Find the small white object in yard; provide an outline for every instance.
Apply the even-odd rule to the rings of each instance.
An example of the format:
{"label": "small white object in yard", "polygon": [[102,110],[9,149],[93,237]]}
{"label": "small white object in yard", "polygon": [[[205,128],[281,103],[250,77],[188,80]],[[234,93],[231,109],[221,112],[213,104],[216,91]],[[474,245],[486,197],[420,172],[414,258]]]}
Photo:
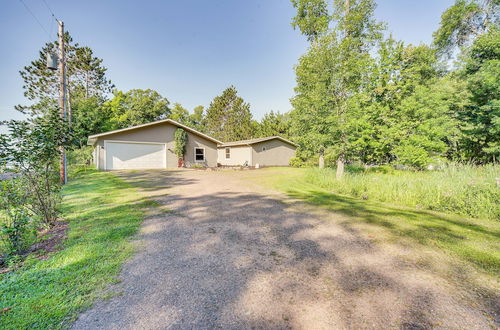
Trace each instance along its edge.
{"label": "small white object in yard", "polygon": [[259,169],[260,167],[261,166],[257,163],[255,166],[256,169]]}
{"label": "small white object in yard", "polygon": [[500,186],[500,178],[496,178],[496,184],[499,188]]}

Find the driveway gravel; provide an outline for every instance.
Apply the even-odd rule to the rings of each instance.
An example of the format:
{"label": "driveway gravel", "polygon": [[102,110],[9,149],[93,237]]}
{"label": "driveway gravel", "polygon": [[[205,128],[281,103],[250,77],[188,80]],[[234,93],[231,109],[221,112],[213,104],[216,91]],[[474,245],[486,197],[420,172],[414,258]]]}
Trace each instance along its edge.
{"label": "driveway gravel", "polygon": [[422,264],[411,247],[382,244],[349,224],[349,219],[337,214],[316,212],[310,207],[242,179],[240,173],[223,171],[186,171],[119,172],[119,175],[138,187],[145,194],[159,203],[145,221],[136,240],[138,253],[123,267],[119,283],[111,288],[112,298],[98,302],[74,323],[73,329],[331,329],[373,328],[426,329],[431,328],[482,329],[495,328],[491,310],[469,294]]}

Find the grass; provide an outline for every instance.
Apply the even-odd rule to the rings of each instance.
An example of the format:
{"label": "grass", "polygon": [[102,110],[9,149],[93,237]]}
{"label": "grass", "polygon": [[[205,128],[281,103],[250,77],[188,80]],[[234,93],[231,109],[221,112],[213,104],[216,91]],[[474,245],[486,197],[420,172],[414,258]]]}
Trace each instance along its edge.
{"label": "grass", "polygon": [[496,178],[500,178],[500,166],[496,165],[477,166],[461,165],[455,165],[440,171],[415,172],[411,171],[394,171],[390,173],[375,173],[371,172],[357,173],[347,173],[342,181],[335,180],[335,169],[307,169],[304,179],[309,183],[339,194],[418,208],[462,215],[468,217],[492,219],[500,220],[500,189],[496,183]]}
{"label": "grass", "polygon": [[282,168],[259,171],[259,175],[246,174],[252,180],[284,192],[293,198],[304,201],[344,216],[338,221],[344,221],[350,225],[355,224],[362,224],[366,230],[375,232],[380,239],[400,243],[432,249],[436,251],[443,252],[490,275],[497,275],[500,270],[500,222],[496,219],[476,219],[455,215],[441,213],[357,198],[336,193],[322,186],[332,187],[333,183],[316,184],[317,177],[311,180],[311,176],[317,176],[322,175],[315,170],[306,169]]}
{"label": "grass", "polygon": [[0,275],[0,329],[38,328],[66,328],[76,317],[78,312],[87,308],[98,298],[104,298],[104,290],[109,284],[114,283],[123,263],[133,252],[132,236],[136,233],[144,215],[144,208],[148,206],[148,201],[142,199],[136,189],[110,173],[89,170],[81,173],[64,187],[63,216],[69,223],[68,237],[60,251],[56,252],[47,260],[39,260],[33,257],[28,258],[20,269]]}

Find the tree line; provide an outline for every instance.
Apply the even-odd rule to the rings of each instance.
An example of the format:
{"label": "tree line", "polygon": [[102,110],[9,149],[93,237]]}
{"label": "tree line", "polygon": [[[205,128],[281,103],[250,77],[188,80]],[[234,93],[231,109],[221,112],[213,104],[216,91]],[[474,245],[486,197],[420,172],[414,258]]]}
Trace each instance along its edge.
{"label": "tree line", "polygon": [[344,162],[360,162],[366,164],[386,164],[397,163],[416,168],[424,168],[430,164],[448,160],[480,163],[497,162],[500,154],[500,62],[499,1],[458,0],[442,14],[439,29],[433,34],[433,44],[408,45],[386,33],[386,24],[375,19],[374,14],[377,3],[373,0],[335,0],[332,5],[327,0],[291,0],[297,11],[291,26],[300,30],[308,39],[311,45],[295,67],[297,84],[292,102],[290,135],[300,144],[298,156],[303,162],[325,158],[327,162],[336,163],[341,176]]}

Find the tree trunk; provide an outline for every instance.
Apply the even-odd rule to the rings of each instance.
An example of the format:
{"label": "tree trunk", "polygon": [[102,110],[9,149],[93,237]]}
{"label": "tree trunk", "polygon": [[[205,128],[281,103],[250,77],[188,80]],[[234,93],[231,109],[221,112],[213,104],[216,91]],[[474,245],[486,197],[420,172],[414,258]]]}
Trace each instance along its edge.
{"label": "tree trunk", "polygon": [[337,162],[336,177],[337,180],[341,180],[343,176],[344,172],[344,159],[342,155],[338,158]]}
{"label": "tree trunk", "polygon": [[324,168],[324,151],[325,150],[321,149],[319,155],[319,167],[320,169]]}

